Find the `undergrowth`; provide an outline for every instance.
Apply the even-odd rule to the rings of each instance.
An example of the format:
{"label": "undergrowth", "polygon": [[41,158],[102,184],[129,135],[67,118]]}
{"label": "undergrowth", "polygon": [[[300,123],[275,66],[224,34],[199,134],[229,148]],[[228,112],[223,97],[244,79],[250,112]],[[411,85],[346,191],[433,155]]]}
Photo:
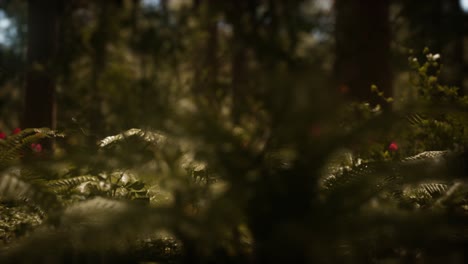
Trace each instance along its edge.
{"label": "undergrowth", "polygon": [[0,236],[4,244],[1,251],[0,263],[92,263],[139,262],[148,261],[170,263],[270,263],[284,262],[307,263],[357,263],[408,262],[431,263],[448,259],[460,264],[466,258],[468,194],[467,173],[467,97],[458,96],[456,88],[444,86],[438,83],[439,56],[424,50],[422,63],[413,54],[409,61],[413,71],[412,85],[421,95],[398,110],[387,111],[364,104],[356,104],[331,111],[326,121],[319,115],[311,123],[298,122],[293,117],[308,116],[309,108],[284,113],[281,118],[268,115],[267,107],[246,114],[234,122],[225,113],[209,111],[204,103],[196,100],[197,108],[187,116],[175,116],[171,125],[160,129],[131,129],[102,139],[92,148],[82,152],[68,149],[56,155],[45,153],[38,154],[30,147],[45,138],[54,138],[59,144],[62,137],[72,137],[47,129],[26,129],[15,135],[0,141],[0,179],[1,213]]}

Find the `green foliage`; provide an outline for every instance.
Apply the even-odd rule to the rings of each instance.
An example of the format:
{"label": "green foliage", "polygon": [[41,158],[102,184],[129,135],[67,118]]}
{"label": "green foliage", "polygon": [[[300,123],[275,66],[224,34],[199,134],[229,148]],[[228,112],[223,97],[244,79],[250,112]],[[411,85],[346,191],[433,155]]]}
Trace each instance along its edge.
{"label": "green foliage", "polygon": [[5,139],[0,141],[0,168],[5,168],[12,165],[20,157],[27,153],[32,153],[31,144],[38,142],[42,139],[48,138],[59,137],[63,137],[63,135],[47,128],[38,128],[34,129],[26,129]]}
{"label": "green foliage", "polygon": [[[175,170],[182,175],[171,184],[176,183],[176,192],[192,196],[188,197],[175,196],[178,210],[164,208],[164,203],[157,209],[146,207],[150,198],[146,185],[128,168],[124,170],[112,170],[116,166],[100,167],[101,172],[95,176],[89,175],[74,176],[78,171],[70,167],[53,178],[38,171],[33,175],[34,167],[23,164],[25,170],[4,171],[0,183],[2,197],[16,200],[20,204],[24,201],[32,202],[44,212],[39,222],[47,229],[38,229],[29,237],[22,241],[17,241],[13,249],[4,252],[3,260],[15,263],[39,257],[35,256],[32,248],[44,243],[58,249],[58,254],[51,258],[58,262],[64,261],[71,250],[77,254],[84,254],[84,258],[94,251],[106,251],[115,252],[120,250],[121,243],[128,244],[124,249],[136,251],[141,255],[149,254],[140,251],[144,248],[151,251],[152,260],[166,260],[171,262],[177,259],[181,253],[180,243],[170,236],[153,233],[158,230],[169,230],[176,233],[182,232],[184,237],[195,230],[204,229],[197,222],[184,224],[183,214],[193,215],[199,208],[200,197],[207,197],[208,186],[212,181],[212,175],[204,169],[205,165],[199,161],[195,161],[190,151],[190,145],[183,141],[167,137],[158,132],[145,131],[138,129],[132,129],[114,136],[109,136],[98,142],[99,151],[111,159],[113,150],[122,151],[130,143],[133,147],[140,139],[152,155],[158,155],[157,161],[167,163],[169,171]],[[18,145],[26,145],[30,143],[28,131],[40,131],[32,129],[24,131],[16,137],[11,137],[3,150],[7,153],[21,153],[10,150],[22,149]],[[51,163],[60,168],[65,166],[59,156]],[[115,243],[102,247],[110,232]],[[23,251],[32,251],[28,259],[20,256]],[[48,130],[49,135],[62,135]],[[54,244],[57,238],[62,240],[59,244]],[[133,201],[129,205],[121,200]],[[28,174],[26,178],[21,174],[24,171]],[[109,254],[105,259],[114,259]],[[54,229],[46,228],[52,224]],[[89,170],[96,172],[96,167]],[[120,218],[118,225],[114,222]],[[162,199],[156,197],[153,201]],[[189,227],[196,224],[196,228]],[[135,229],[136,225],[142,228]],[[132,141],[132,136],[137,141]],[[65,163],[70,164],[70,159]],[[28,212],[33,216],[33,211]],[[24,138],[29,140],[18,140]]]}
{"label": "green foliage", "polygon": [[[2,263],[26,263],[30,260],[61,263],[74,256],[83,261],[92,261],[97,251],[106,262],[116,261],[116,257],[133,261],[143,260],[142,247],[151,261],[184,262],[194,258],[202,262],[242,262],[260,258],[267,263],[274,259],[304,263],[319,262],[356,262],[432,258],[431,247],[450,241],[453,246],[450,250],[440,249],[437,254],[458,254],[466,238],[465,212],[468,205],[466,198],[468,186],[461,178],[466,174],[466,155],[463,149],[450,149],[454,139],[446,135],[457,129],[451,122],[445,130],[438,131],[429,126],[432,111],[386,114],[379,109],[361,108],[361,119],[354,123],[342,111],[324,126],[346,129],[324,135],[309,130],[301,124],[293,124],[287,128],[272,125],[273,119],[260,117],[257,123],[242,127],[236,125],[222,114],[205,111],[201,103],[192,115],[202,125],[179,122],[180,128],[163,131],[132,129],[98,140],[96,151],[86,164],[70,155],[53,157],[50,163],[57,167],[53,178],[38,171],[34,177],[21,175],[33,175],[35,170],[27,164],[20,170],[8,169],[35,139],[61,134],[48,130],[29,129],[9,138],[3,143],[2,153],[5,169],[0,179],[0,190],[3,197],[13,199],[21,205],[26,200],[40,209],[41,228],[30,228],[39,223],[31,221],[27,229],[29,233],[3,250]],[[385,135],[379,124],[398,123],[415,128],[413,133],[399,132],[399,149],[390,153],[380,140],[360,148],[354,148],[356,142],[366,142],[362,138],[368,135]],[[438,133],[443,151],[419,151],[420,146],[409,147],[403,142],[412,140],[413,135],[425,132]],[[436,121],[445,122],[452,119],[452,110]],[[247,115],[264,117],[268,112],[258,111]],[[381,146],[373,155],[365,155],[375,145]],[[18,229],[11,225],[4,229],[13,234]],[[38,215],[30,210],[31,220]],[[414,154],[405,158],[404,152]],[[53,253],[43,248],[54,248]],[[356,118],[355,112],[347,112]],[[77,165],[86,166],[76,170]]]}
{"label": "green foliage", "polygon": [[439,84],[439,56],[425,51],[419,60],[414,54],[409,59],[412,75],[411,87],[418,91],[418,98],[388,98],[375,86],[369,87],[390,105],[403,99],[402,107],[391,111],[385,106],[372,107],[369,103],[344,103],[324,86],[326,75],[319,64],[327,64],[316,52],[299,52],[302,38],[308,38],[313,28],[302,13],[306,1],[213,1],[194,1],[193,7],[182,1],[162,1],[156,9],[140,9],[125,2],[120,13],[115,2],[86,2],[89,6],[80,12],[66,9],[63,50],[55,73],[58,77],[59,125],[68,136],[56,142],[56,153],[33,153],[31,144],[45,138],[60,137],[60,133],[46,129],[27,129],[0,142],[0,212],[0,236],[8,245],[1,248],[0,263],[92,263],[153,262],[172,263],[327,263],[438,262],[461,258],[468,236],[466,232],[467,186],[466,182],[467,98],[458,96],[456,88]]}
{"label": "green foliage", "polygon": [[[53,179],[43,171],[27,163],[17,164],[20,159],[29,153],[37,154],[30,147],[31,142],[48,137],[64,137],[60,133],[47,129],[26,129],[15,135],[9,137],[1,142],[2,146],[1,155],[4,169],[0,177],[0,192],[2,212],[5,212],[5,216],[23,214],[28,215],[21,221],[15,221],[8,217],[0,219],[2,227],[2,240],[7,242],[14,233],[25,235],[25,230],[33,230],[32,226],[40,224],[47,226],[52,225],[56,228],[68,228],[73,226],[74,222],[69,220],[70,213],[78,206],[83,214],[95,208],[111,209],[118,205],[118,201],[104,200],[95,204],[74,205],[81,201],[91,199],[96,196],[135,201],[141,201],[146,204],[149,200],[145,184],[138,180],[130,174],[125,172],[116,172],[112,174],[101,174],[97,176],[87,175]],[[51,231],[43,233],[40,239],[57,235],[56,231]],[[41,159],[41,156],[35,155],[30,158]],[[27,203],[32,207],[28,209],[23,203]],[[18,168],[10,167],[16,164]]]}
{"label": "green foliage", "polygon": [[430,53],[429,49],[425,48],[422,54],[426,56],[426,60],[422,63],[420,63],[416,56],[411,55],[409,58],[409,64],[412,70],[416,73],[412,80],[412,84],[417,87],[421,98],[426,101],[435,101],[439,103],[443,102],[466,101],[466,99],[460,99],[458,96],[457,87],[450,87],[445,85],[441,85],[438,81],[440,74],[440,54],[434,54]]}

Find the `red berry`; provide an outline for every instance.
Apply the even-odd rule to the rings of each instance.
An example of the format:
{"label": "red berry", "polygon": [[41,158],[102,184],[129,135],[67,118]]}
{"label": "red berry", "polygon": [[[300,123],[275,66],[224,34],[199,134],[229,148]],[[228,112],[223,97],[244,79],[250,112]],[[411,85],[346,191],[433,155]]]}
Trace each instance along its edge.
{"label": "red berry", "polygon": [[348,94],[350,89],[349,88],[347,85],[343,84],[341,85],[340,85],[338,89],[341,94]]}
{"label": "red berry", "polygon": [[21,129],[19,128],[15,128],[12,133],[13,135],[17,134],[21,132]]}
{"label": "red berry", "polygon": [[6,138],[6,134],[2,132],[0,132],[0,139],[5,139]]}
{"label": "red berry", "polygon": [[35,151],[38,152],[42,152],[42,145],[41,144],[37,144],[35,148]]}
{"label": "red berry", "polygon": [[311,136],[315,138],[317,138],[321,136],[322,134],[322,130],[321,126],[320,126],[316,124],[312,124],[314,125],[310,126],[309,131]]}
{"label": "red berry", "polygon": [[398,144],[396,142],[392,142],[388,147],[388,150],[393,152],[398,150]]}
{"label": "red berry", "polygon": [[37,143],[32,143],[31,145],[31,149],[35,152],[42,152],[42,145],[38,143],[36,144]]}

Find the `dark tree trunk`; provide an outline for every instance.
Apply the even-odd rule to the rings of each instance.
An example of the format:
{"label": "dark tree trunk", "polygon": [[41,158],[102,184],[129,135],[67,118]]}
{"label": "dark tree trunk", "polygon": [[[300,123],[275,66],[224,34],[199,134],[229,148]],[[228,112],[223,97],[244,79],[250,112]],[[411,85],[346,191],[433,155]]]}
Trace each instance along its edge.
{"label": "dark tree trunk", "polygon": [[462,59],[463,63],[462,69],[463,79],[463,94],[466,95],[468,94],[468,78],[464,73],[468,72],[468,13],[465,12],[463,15],[463,34],[462,38],[463,48],[463,55]]}
{"label": "dark tree trunk", "polygon": [[[99,138],[101,136],[100,131],[102,127],[103,114],[102,111],[102,90],[100,81],[106,66],[107,54],[107,46],[110,35],[110,1],[100,1],[97,5],[99,16],[97,20],[97,27],[92,39],[93,53],[93,66],[91,78],[91,87],[92,89],[91,94],[90,107],[88,111],[88,117],[90,124],[90,131]],[[90,138],[91,142],[94,142],[95,138]]]}
{"label": "dark tree trunk", "polygon": [[140,0],[132,0],[131,11],[131,23],[132,35],[134,36],[131,41],[135,41],[135,39],[137,36],[139,28],[138,29],[138,24],[140,17],[140,4],[141,6]]}
{"label": "dark tree trunk", "polygon": [[341,0],[335,1],[336,23],[335,31],[336,49],[335,74],[337,83],[337,87],[341,87],[341,92],[344,93],[353,100],[366,101],[374,105],[378,103],[385,107],[387,104],[377,96],[371,92],[370,86],[373,84],[377,85],[387,98],[392,95],[392,77],[389,59],[390,59],[390,36],[389,13],[389,0]]}
{"label": "dark tree trunk", "polygon": [[460,5],[459,0],[450,0],[444,2],[445,6],[444,8],[445,12],[443,22],[444,29],[443,30],[447,35],[446,39],[439,40],[443,44],[445,44],[442,50],[442,62],[446,66],[442,76],[443,77],[442,82],[459,87],[459,91],[461,95],[465,95],[464,86],[465,73],[463,69],[464,61],[464,29],[463,12]]}
{"label": "dark tree trunk", "polygon": [[218,23],[219,21],[217,16],[216,1],[210,0],[201,1],[193,0],[193,8],[200,18],[201,24],[201,30],[206,34],[200,47],[201,53],[197,56],[195,56],[195,62],[194,64],[196,68],[194,90],[195,93],[204,97],[213,108],[217,109],[219,106],[218,89],[219,63],[218,64],[219,40]]}
{"label": "dark tree trunk", "polygon": [[[232,79],[231,83],[232,95],[233,112],[234,122],[239,123],[243,109],[245,110],[246,90],[245,68],[245,64],[246,56],[244,48],[239,42],[239,37],[235,36],[234,39],[235,39],[234,44],[231,65],[231,71]],[[234,29],[234,35],[238,34]]]}
{"label": "dark tree trunk", "polygon": [[57,40],[58,30],[59,13],[61,5],[61,0],[51,0],[46,2],[38,0],[28,0],[28,30],[27,53],[27,68],[25,86],[25,108],[22,127],[46,127],[55,128],[55,77],[53,64],[58,46]]}
{"label": "dark tree trunk", "polygon": [[[114,24],[123,3],[121,0],[114,0],[112,1],[98,1],[97,6],[98,12],[97,27],[92,37],[93,57],[93,65],[91,79],[91,94],[90,107],[88,110],[88,117],[90,124],[90,130],[97,138],[104,137],[103,131],[104,129],[103,124],[104,114],[102,108],[103,103],[102,78],[107,66],[108,54],[107,45],[116,37],[116,28]],[[95,138],[90,138],[90,141],[94,143]]]}
{"label": "dark tree trunk", "polygon": [[242,111],[246,109],[247,89],[248,91],[247,84],[246,53],[250,43],[247,43],[246,37],[250,26],[243,23],[246,19],[250,19],[248,11],[247,1],[245,2],[240,1],[232,4],[231,11],[233,15],[232,23],[233,35],[232,34],[231,75],[232,109],[234,122],[239,123],[242,113]]}

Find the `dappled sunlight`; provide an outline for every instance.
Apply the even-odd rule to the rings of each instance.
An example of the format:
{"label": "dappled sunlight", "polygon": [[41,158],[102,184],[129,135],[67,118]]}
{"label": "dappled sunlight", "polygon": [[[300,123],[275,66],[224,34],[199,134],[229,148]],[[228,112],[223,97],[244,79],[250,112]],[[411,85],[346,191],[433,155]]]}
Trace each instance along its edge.
{"label": "dappled sunlight", "polygon": [[239,1],[197,0],[28,1],[13,0],[0,2],[0,263],[252,263],[466,263],[468,195],[467,145],[468,109],[466,33],[463,29],[467,14],[464,1],[411,1],[251,0]]}

